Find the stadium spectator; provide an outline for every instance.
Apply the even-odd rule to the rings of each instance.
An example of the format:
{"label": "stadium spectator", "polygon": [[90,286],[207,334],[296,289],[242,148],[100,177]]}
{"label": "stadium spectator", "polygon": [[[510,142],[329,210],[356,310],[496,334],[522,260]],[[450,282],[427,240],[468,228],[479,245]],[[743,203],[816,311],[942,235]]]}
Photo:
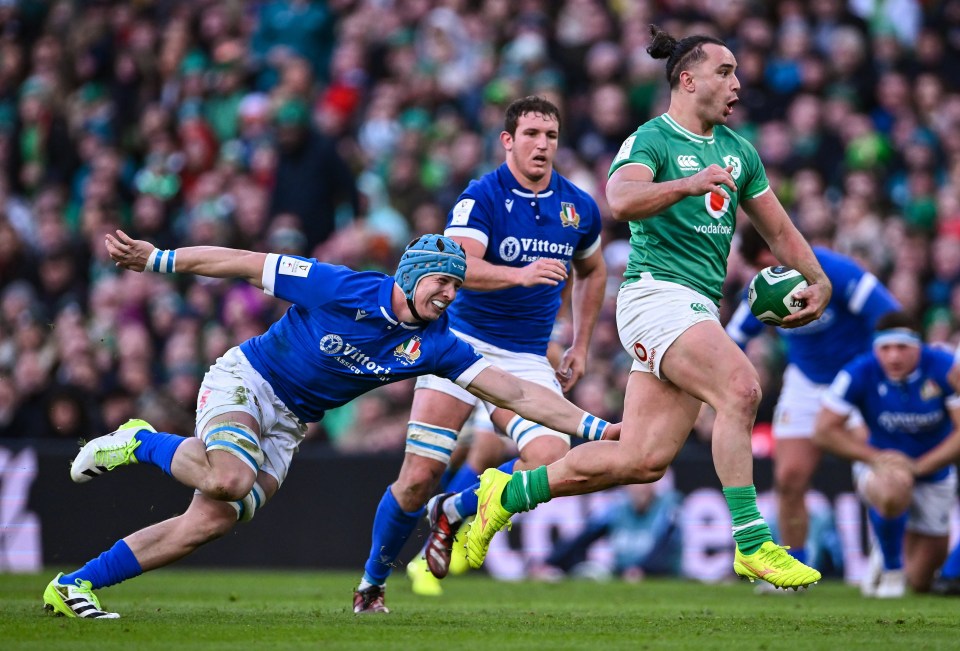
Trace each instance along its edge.
{"label": "stadium spectator", "polygon": [[736,573],[752,580],[761,579],[780,587],[800,587],[819,581],[820,573],[796,560],[772,542],[770,531],[757,509],[750,435],[761,393],[755,369],[719,326],[718,307],[738,204],[743,207],[778,258],[800,270],[811,285],[797,294],[806,306],[784,322],[785,328],[809,324],[821,315],[830,298],[831,286],[815,257],[771,190],[755,148],[726,126],[740,93],[735,57],[720,39],[699,34],[678,40],[652,24],[650,55],[665,60],[672,98],[667,112],[643,125],[625,141],[613,162],[606,194],[615,218],[630,222],[633,250],[616,308],[621,342],[633,358],[623,411],[626,428],[621,441],[587,443],[573,448],[564,458],[547,467],[507,474],[494,468],[483,472],[477,498],[487,517],[475,520],[467,534],[468,561],[476,568],[482,563],[493,535],[509,521],[510,514],[527,510],[558,495],[583,494],[620,484],[650,482],[661,478],[689,435],[704,402],[716,410],[712,444],[715,464],[733,520]]}
{"label": "stadium spectator", "polygon": [[[164,251],[120,231],[105,238],[110,255],[122,268],[140,272],[186,272],[214,278],[240,278],[270,295],[277,295],[295,304],[263,335],[254,337],[227,352],[205,375],[197,403],[195,436],[187,438],[155,429],[143,420],[131,420],[116,431],[87,443],[72,464],[71,477],[80,484],[121,465],[151,463],[197,492],[185,513],[129,535],[75,572],[53,578],[43,594],[47,608],[68,617],[119,618],[118,614],[102,610],[93,591],[169,564],[230,531],[237,521],[249,521],[280,487],[309,422],[320,421],[326,409],[342,405],[377,386],[432,372],[451,378],[478,395],[568,434],[578,434],[598,418],[577,408],[560,395],[498,369],[450,331],[446,312],[466,274],[467,255],[455,241],[439,235],[423,235],[409,244],[394,275],[358,272],[308,259],[214,247],[188,247]],[[355,592],[354,612],[387,612],[382,585]],[[619,426],[600,421],[597,430],[601,435],[606,427],[618,435]]]}
{"label": "stadium spectator", "polygon": [[[953,354],[924,345],[913,319],[900,311],[883,316],[876,325],[872,352],[863,354],[842,368],[826,393],[816,425],[814,442],[825,450],[852,462],[856,491],[867,507],[874,543],[868,570],[860,587],[864,596],[880,598],[902,598],[908,585],[916,592],[928,592],[935,572],[947,556],[950,513],[956,505],[957,475],[954,463],[960,453],[960,398],[946,377],[954,363]],[[859,409],[867,425],[869,437],[865,440],[844,432],[844,423],[854,409]]]}

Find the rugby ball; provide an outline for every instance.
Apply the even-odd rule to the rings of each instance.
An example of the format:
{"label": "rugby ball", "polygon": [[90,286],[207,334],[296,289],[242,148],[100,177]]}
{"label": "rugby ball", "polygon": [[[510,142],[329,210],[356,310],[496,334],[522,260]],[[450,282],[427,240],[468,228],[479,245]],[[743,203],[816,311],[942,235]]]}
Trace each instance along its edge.
{"label": "rugby ball", "polygon": [[801,273],[791,268],[783,266],[765,267],[751,280],[748,291],[748,303],[752,313],[763,323],[777,326],[781,325],[784,318],[795,313],[804,307],[804,301],[793,298],[794,293],[807,287],[808,283]]}

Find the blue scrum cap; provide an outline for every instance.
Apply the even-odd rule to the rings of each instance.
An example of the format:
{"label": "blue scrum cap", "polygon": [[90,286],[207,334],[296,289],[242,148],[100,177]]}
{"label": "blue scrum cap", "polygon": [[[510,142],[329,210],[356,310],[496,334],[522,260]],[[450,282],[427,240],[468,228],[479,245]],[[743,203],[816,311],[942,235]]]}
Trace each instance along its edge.
{"label": "blue scrum cap", "polygon": [[413,240],[406,248],[400,260],[394,279],[408,300],[412,302],[417,284],[425,276],[435,274],[450,276],[463,282],[466,274],[466,255],[462,247],[455,241],[442,235],[428,234]]}

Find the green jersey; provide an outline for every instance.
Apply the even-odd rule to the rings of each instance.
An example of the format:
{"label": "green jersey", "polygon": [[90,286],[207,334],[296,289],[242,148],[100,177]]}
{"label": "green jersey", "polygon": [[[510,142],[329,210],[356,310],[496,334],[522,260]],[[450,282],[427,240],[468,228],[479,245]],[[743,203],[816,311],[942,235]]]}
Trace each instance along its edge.
{"label": "green jersey", "polygon": [[677,283],[692,288],[719,304],[735,222],[737,208],[741,199],[751,199],[767,191],[769,184],[757,151],[749,142],[725,126],[715,126],[711,137],[700,136],[684,128],[665,113],[640,126],[635,133],[625,140],[611,165],[609,175],[625,165],[640,164],[652,170],[654,182],[672,181],[693,175],[712,164],[733,168],[732,175],[738,189],[735,193],[728,188],[729,199],[714,193],[684,198],[656,215],[629,223],[632,247],[625,275],[625,283],[635,282],[645,272],[655,279]]}

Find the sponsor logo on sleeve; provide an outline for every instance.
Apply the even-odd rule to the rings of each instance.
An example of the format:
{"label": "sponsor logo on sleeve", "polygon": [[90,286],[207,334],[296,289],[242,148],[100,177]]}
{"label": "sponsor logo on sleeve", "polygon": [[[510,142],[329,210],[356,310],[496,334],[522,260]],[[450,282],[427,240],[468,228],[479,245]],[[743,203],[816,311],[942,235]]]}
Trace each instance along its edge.
{"label": "sponsor logo on sleeve", "polygon": [[636,138],[635,134],[627,138],[622,144],[616,156],[613,161],[614,164],[628,158],[632,150]]}
{"label": "sponsor logo on sleeve", "polygon": [[475,199],[470,198],[466,198],[458,202],[453,209],[450,224],[450,226],[463,226],[468,223],[470,215],[475,204]]}
{"label": "sponsor logo on sleeve", "polygon": [[281,256],[278,266],[278,274],[299,277],[308,277],[311,267],[312,269],[313,263],[308,261],[302,260],[288,256]]}

